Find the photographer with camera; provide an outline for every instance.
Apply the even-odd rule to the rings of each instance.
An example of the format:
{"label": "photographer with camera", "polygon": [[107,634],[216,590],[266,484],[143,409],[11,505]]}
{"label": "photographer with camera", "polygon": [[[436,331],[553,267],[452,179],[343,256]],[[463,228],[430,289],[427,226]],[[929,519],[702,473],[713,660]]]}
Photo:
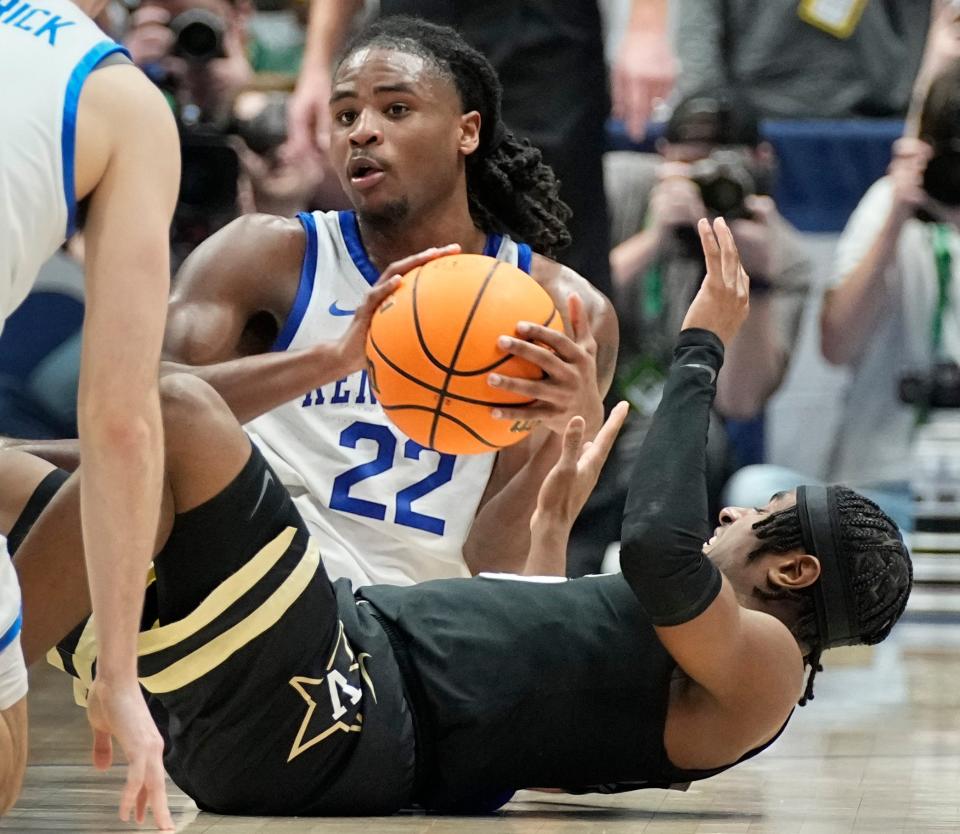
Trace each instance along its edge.
{"label": "photographer with camera", "polygon": [[167,95],[182,124],[193,126],[201,124],[219,128],[229,121],[233,101],[241,90],[249,84],[254,74],[247,55],[247,25],[252,9],[247,0],[146,0],[131,16],[131,25],[123,40],[134,61]]}
{"label": "photographer with camera", "polygon": [[738,466],[762,459],[764,405],[783,380],[795,342],[813,269],[794,230],[780,215],[769,195],[775,166],[771,147],[760,141],[757,116],[732,93],[723,91],[687,97],[678,103],[658,144],[658,156],[629,152],[608,153],[605,157],[605,183],[612,221],[611,238],[616,244],[610,255],[615,305],[622,325],[617,375],[618,395],[635,406],[594,491],[572,533],[568,562],[571,576],[600,570],[606,543],[619,539],[619,525],[631,466],[660,400],[674,340],[705,268],[697,242],[696,223],[701,217],[726,217],[752,282],[750,313],[738,336],[728,345],[711,416],[707,453],[708,496],[712,510],[719,511],[722,486]]}
{"label": "photographer with camera", "polygon": [[[915,446],[935,409],[960,405],[960,378],[953,366],[960,357],[960,89],[960,62],[955,60],[930,83],[920,112],[918,137],[906,136],[896,143],[888,175],[873,185],[856,209],[838,245],[836,285],[826,294],[821,320],[822,353],[829,361],[851,367],[852,379],[832,462],[831,477],[873,485],[907,501],[911,496],[906,483],[915,477]],[[953,20],[944,23],[956,30],[960,25]]]}
{"label": "photographer with camera", "polygon": [[721,416],[745,421],[758,415],[783,378],[796,337],[801,310],[811,278],[811,267],[795,231],[779,214],[769,194],[775,166],[772,149],[760,140],[757,120],[753,113],[730,93],[689,96],[677,105],[658,144],[660,159],[654,163],[639,153],[607,154],[606,181],[614,224],[612,238],[620,241],[610,255],[618,311],[626,330],[620,356],[665,369],[669,360],[669,348],[704,267],[696,246],[695,224],[700,217],[724,216],[729,222],[754,288],[750,315],[738,339],[731,344],[718,383],[716,406]]}
{"label": "photographer with camera", "polygon": [[133,14],[123,41],[134,61],[164,93],[176,117],[180,138],[182,162],[181,186],[171,231],[172,263],[175,269],[197,245],[241,213],[242,206],[239,191],[242,169],[239,153],[243,149],[236,140],[233,107],[238,94],[251,82],[254,73],[247,56],[247,23],[252,8],[247,0],[146,0]]}

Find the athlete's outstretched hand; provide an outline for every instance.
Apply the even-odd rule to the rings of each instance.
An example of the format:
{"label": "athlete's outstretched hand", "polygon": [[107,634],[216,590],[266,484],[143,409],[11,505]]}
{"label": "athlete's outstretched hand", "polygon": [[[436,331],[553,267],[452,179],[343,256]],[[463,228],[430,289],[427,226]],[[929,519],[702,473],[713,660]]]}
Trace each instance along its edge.
{"label": "athlete's outstretched hand", "polygon": [[121,798],[119,815],[122,820],[128,821],[132,809],[138,824],[144,821],[147,807],[151,808],[158,828],[169,831],[174,828],[172,818],[168,809],[163,761],[163,741],[150,714],[135,678],[130,684],[113,684],[104,682],[98,678],[93,682],[88,699],[88,719],[93,730],[93,763],[98,770],[105,770],[111,766],[113,759],[112,738],[116,738],[124,752],[128,764],[127,779]]}
{"label": "athlete's outstretched hand", "polygon": [[578,415],[570,419],[563,434],[560,458],[547,475],[538,493],[537,506],[530,520],[531,546],[524,573],[536,575],[563,575],[565,571],[567,541],[571,527],[596,484],[601,470],[623,425],[629,410],[628,402],[622,401],[614,408],[593,441],[585,441],[585,420]]}
{"label": "athlete's outstretched hand", "polygon": [[499,407],[493,411],[497,417],[509,420],[540,421],[559,436],[565,432],[572,417],[579,416],[585,420],[587,437],[593,437],[603,422],[603,406],[598,384],[596,360],[597,349],[583,301],[576,292],[568,296],[568,312],[572,329],[572,337],[535,323],[521,321],[517,326],[518,338],[505,335],[500,337],[499,345],[503,349],[540,367],[545,378],[533,380],[494,374],[487,376],[491,386],[516,393],[535,402],[518,408]]}
{"label": "athlete's outstretched hand", "polygon": [[706,219],[701,219],[697,225],[706,259],[707,274],[683,321],[682,329],[699,328],[713,332],[727,348],[749,314],[749,278],[741,263],[738,251],[731,232],[723,218],[717,218],[712,227]]}
{"label": "athlete's outstretched hand", "polygon": [[392,263],[386,268],[356,311],[351,324],[339,342],[338,349],[344,375],[360,370],[366,366],[365,349],[367,334],[374,314],[384,300],[399,287],[401,277],[408,272],[436,258],[457,254],[462,250],[459,244],[451,244],[441,247],[433,247]]}

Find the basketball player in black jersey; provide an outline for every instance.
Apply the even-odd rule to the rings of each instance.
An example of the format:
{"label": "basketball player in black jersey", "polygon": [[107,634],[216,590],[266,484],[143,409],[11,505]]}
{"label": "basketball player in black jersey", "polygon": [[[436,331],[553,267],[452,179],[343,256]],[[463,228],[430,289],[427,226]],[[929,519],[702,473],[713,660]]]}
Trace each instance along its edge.
{"label": "basketball player in black jersey", "polygon": [[[779,736],[796,704],[812,696],[812,672],[824,648],[880,641],[905,609],[912,578],[909,556],[895,526],[874,504],[845,488],[798,487],[758,509],[726,508],[712,537],[707,519],[704,462],[708,415],[725,349],[747,315],[749,288],[731,234],[722,220],[700,224],[708,275],[687,314],[662,401],[637,464],[623,523],[622,574],[545,584],[506,578],[441,580],[407,588],[372,586],[355,593],[346,582],[330,583],[289,497],[212,388],[190,376],[170,377],[164,387],[168,469],[159,548],[139,645],[141,680],[168,741],[165,760],[170,775],[204,810],[248,814],[381,814],[412,806],[455,811],[494,809],[520,787],[615,791],[704,779],[755,754]],[[51,661],[88,683],[95,660],[91,624],[71,615],[83,585],[77,481],[18,451],[5,451],[1,462],[39,485],[8,534],[22,561],[45,567],[29,571],[23,594],[59,640]],[[584,421],[575,417],[567,427],[562,457],[543,483],[531,525],[531,564],[564,551],[571,523],[588,495],[625,412],[619,407],[591,446],[583,443]]]}

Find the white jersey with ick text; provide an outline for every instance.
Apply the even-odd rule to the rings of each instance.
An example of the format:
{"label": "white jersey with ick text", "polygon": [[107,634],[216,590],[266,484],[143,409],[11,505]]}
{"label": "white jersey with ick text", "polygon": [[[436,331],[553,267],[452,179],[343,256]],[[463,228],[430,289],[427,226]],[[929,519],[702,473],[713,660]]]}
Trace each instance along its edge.
{"label": "white jersey with ick text", "polygon": [[[251,422],[245,427],[291,494],[312,535],[317,538],[327,571],[332,578],[347,577],[356,585],[377,584],[405,585],[432,579],[469,575],[461,552],[495,462],[495,453],[465,456],[446,455],[420,446],[395,428],[375,399],[366,370],[311,391]],[[363,246],[354,212],[318,212],[298,215],[308,239],[296,300],[274,348],[293,351],[340,338],[349,326],[354,312],[379,276]],[[531,248],[502,236],[490,235],[484,252],[530,272]]]}
{"label": "white jersey with ick text", "polygon": [[74,160],[77,108],[83,84],[90,72],[107,56],[124,49],[108,38],[71,0],[0,0],[0,183],[0,325],[27,295],[42,264],[74,230],[75,216]]}

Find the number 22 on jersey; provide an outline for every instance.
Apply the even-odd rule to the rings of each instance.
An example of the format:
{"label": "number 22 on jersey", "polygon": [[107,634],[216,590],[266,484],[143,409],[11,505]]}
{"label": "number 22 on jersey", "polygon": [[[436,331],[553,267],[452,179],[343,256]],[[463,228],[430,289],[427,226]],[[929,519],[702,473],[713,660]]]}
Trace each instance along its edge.
{"label": "number 22 on jersey", "polygon": [[384,425],[357,421],[341,431],[339,445],[355,450],[361,441],[372,441],[376,450],[375,457],[343,472],[335,478],[329,504],[331,509],[380,520],[387,520],[387,513],[392,511],[394,523],[442,536],[446,525],[443,519],[416,511],[413,507],[413,503],[449,482],[453,476],[456,456],[437,452],[408,439],[403,445],[403,455],[405,459],[418,460],[424,455],[433,455],[438,457],[437,466],[430,475],[405,487],[392,496],[391,505],[357,497],[350,494],[353,487],[362,481],[376,477],[395,466],[397,438],[389,428]]}

